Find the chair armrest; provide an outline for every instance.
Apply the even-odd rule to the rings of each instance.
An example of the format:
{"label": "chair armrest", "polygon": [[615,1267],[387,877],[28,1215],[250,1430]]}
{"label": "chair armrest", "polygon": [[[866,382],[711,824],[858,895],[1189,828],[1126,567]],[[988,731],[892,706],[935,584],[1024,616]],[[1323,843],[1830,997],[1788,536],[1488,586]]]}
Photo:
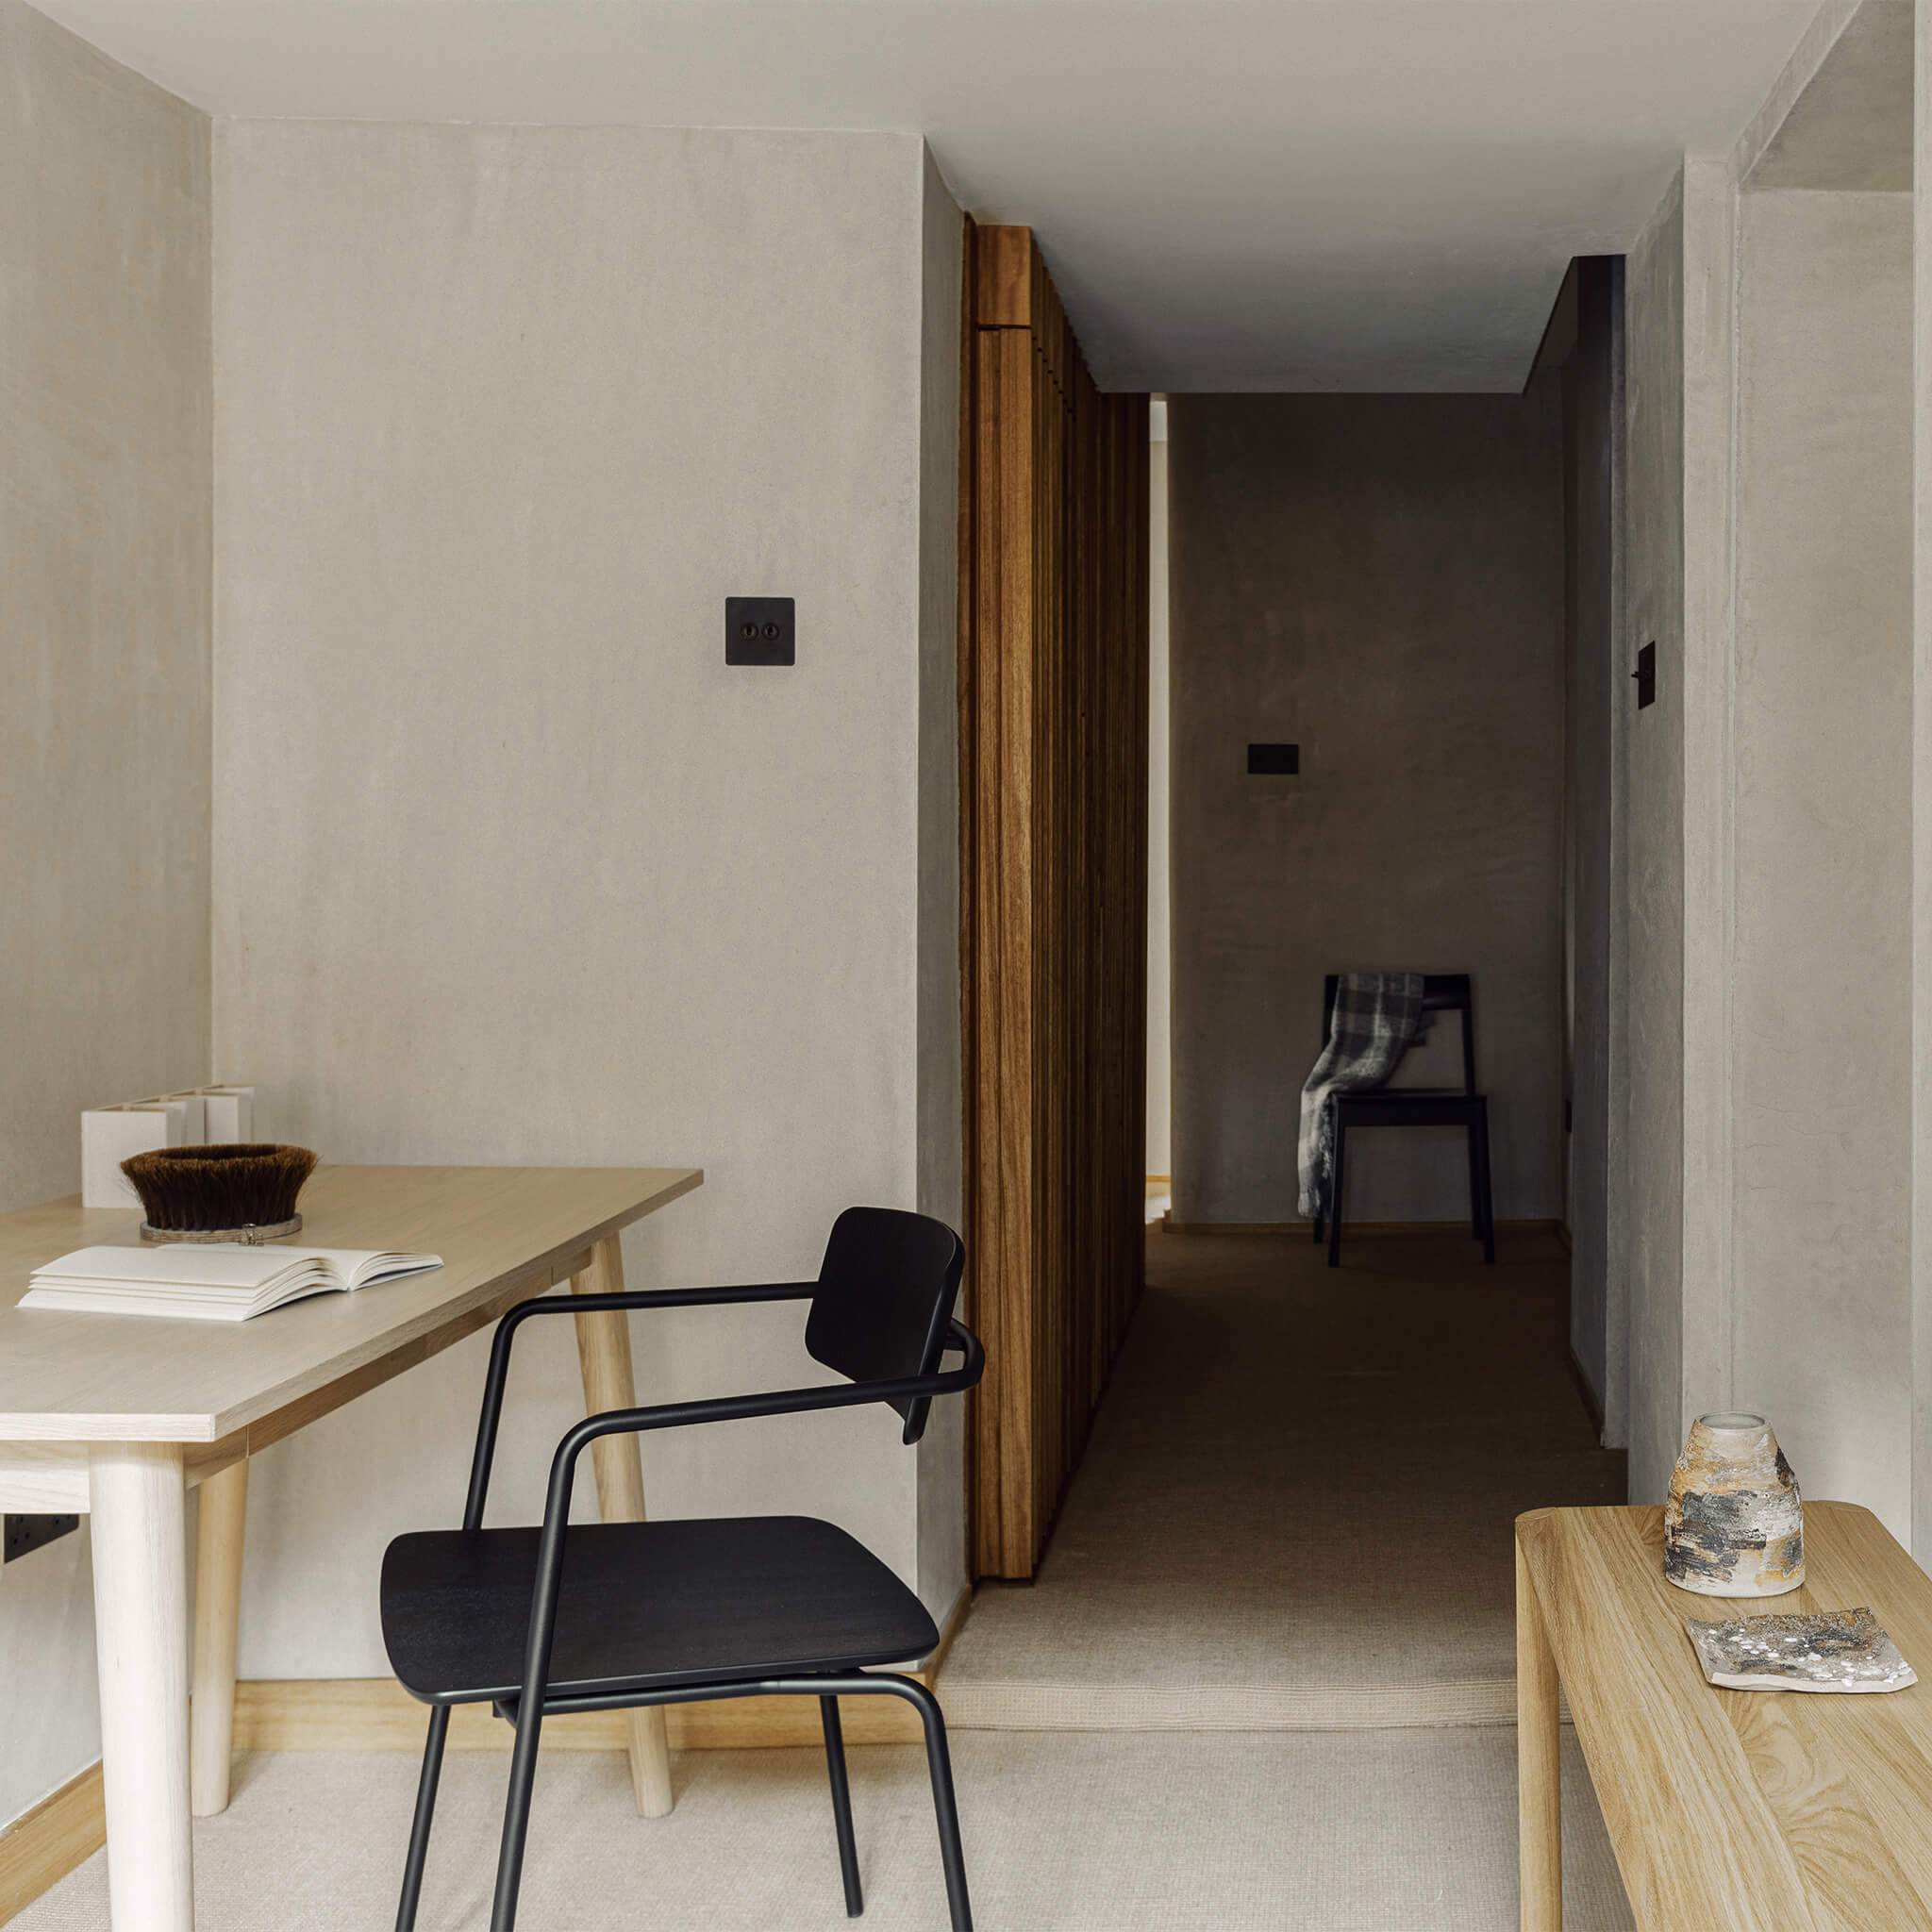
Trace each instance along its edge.
{"label": "chair armrest", "polygon": [[[553,1465],[553,1479],[560,1469],[566,1475],[583,1448],[602,1436],[802,1412],[964,1391],[980,1381],[986,1364],[983,1345],[958,1320],[951,1320],[943,1353],[960,1352],[967,1357],[959,1368],[909,1377],[850,1382],[602,1412],[580,1421],[560,1441]],[[568,1504],[568,1482],[563,1499]]]}
{"label": "chair armrest", "polygon": [[480,1528],[511,1351],[517,1330],[526,1319],[541,1314],[578,1314],[686,1307],[729,1305],[809,1299],[817,1290],[816,1281],[593,1294],[542,1295],[516,1304],[499,1320],[492,1343],[475,1443],[463,1527]]}
{"label": "chair armrest", "polygon": [[985,1368],[985,1352],[977,1338],[956,1320],[950,1320],[944,1352],[960,1351],[966,1358],[959,1368],[909,1377],[839,1384],[609,1411],[587,1417],[564,1434],[553,1457],[533,1589],[523,1687],[525,1716],[540,1722],[558,1605],[575,1464],[585,1446],[605,1436],[765,1416],[803,1412],[963,1391],[979,1382]]}

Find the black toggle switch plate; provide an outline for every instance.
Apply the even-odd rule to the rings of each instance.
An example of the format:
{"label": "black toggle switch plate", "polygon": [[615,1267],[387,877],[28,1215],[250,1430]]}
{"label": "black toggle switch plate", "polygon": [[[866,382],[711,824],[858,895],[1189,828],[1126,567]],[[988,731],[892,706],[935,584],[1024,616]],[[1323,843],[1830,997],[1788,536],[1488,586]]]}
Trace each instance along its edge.
{"label": "black toggle switch plate", "polygon": [[1656,669],[1656,645],[1653,641],[1642,646],[1638,654],[1637,669],[1630,674],[1637,686],[1637,708],[1643,708],[1655,704],[1657,696]]}
{"label": "black toggle switch plate", "polygon": [[1251,742],[1247,749],[1247,771],[1250,775],[1299,775],[1299,746],[1295,743],[1272,743]]}
{"label": "black toggle switch plate", "polygon": [[4,1532],[0,1532],[0,1560],[10,1561],[79,1528],[79,1514],[8,1514],[4,1515]]}
{"label": "black toggle switch plate", "polygon": [[725,660],[728,665],[791,666],[795,663],[794,599],[787,597],[727,597],[725,608]]}

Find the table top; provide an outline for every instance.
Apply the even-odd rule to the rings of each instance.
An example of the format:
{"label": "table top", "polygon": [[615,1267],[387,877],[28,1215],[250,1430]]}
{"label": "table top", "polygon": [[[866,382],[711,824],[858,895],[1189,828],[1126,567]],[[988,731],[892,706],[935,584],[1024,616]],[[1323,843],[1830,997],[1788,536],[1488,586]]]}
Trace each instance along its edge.
{"label": "table top", "polygon": [[211,1442],[413,1349],[419,1358],[484,1324],[523,1295],[546,1290],[585,1259],[591,1245],[701,1184],[699,1169],[320,1166],[299,1197],[304,1224],[291,1245],[439,1253],[445,1265],[428,1274],[352,1292],[324,1293],[238,1324],[18,1308],[33,1268],[82,1246],[137,1241],[140,1209],[86,1209],[77,1196],[0,1216],[0,1441],[138,1441]]}
{"label": "table top", "polygon": [[[1680,1932],[1860,1932],[1860,1928],[1932,1927],[1932,1582],[1870,1511],[1849,1504],[1805,1503],[1807,1585],[1778,1599],[1714,1599],[1676,1589],[1663,1580],[1660,1507],[1542,1509],[1519,1518],[1516,1531],[1639,1926]],[[1707,1684],[1680,1620],[1852,1608],[1869,1605],[1923,1681],[1900,1691],[1860,1694],[1722,1690]]]}

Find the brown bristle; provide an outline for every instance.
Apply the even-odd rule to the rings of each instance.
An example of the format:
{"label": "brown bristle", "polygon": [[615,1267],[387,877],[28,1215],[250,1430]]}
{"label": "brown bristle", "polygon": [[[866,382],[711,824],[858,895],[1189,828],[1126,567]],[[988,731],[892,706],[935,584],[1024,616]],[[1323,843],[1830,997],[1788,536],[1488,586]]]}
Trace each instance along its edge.
{"label": "brown bristle", "polygon": [[158,1149],[131,1157],[120,1165],[141,1197],[148,1225],[163,1230],[219,1230],[275,1225],[292,1218],[298,1195],[319,1158],[305,1147],[272,1143],[239,1143]]}

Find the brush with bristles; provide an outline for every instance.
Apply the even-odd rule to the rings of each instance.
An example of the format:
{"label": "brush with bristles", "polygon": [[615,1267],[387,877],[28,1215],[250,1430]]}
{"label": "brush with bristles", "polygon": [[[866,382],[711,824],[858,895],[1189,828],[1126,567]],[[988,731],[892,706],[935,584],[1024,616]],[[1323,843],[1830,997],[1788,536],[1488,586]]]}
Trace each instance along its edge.
{"label": "brush with bristles", "polygon": [[120,1164],[140,1196],[144,1211],[142,1239],[156,1241],[239,1241],[254,1243],[297,1232],[302,1224],[295,1203],[319,1157],[304,1147],[272,1143],[235,1143],[156,1149],[131,1157]]}

